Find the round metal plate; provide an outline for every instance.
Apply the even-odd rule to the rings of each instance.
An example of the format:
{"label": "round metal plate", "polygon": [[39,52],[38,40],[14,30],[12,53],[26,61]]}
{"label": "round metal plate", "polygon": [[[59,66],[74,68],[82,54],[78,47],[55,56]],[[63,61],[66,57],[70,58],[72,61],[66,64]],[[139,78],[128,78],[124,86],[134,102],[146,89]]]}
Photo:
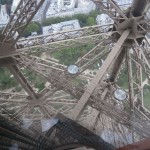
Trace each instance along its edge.
{"label": "round metal plate", "polygon": [[127,98],[127,94],[125,90],[121,89],[117,89],[114,93],[114,96],[117,100],[122,101],[123,101]]}
{"label": "round metal plate", "polygon": [[67,70],[68,70],[69,73],[75,75],[73,74],[77,74],[79,70],[78,66],[76,65],[70,65]]}

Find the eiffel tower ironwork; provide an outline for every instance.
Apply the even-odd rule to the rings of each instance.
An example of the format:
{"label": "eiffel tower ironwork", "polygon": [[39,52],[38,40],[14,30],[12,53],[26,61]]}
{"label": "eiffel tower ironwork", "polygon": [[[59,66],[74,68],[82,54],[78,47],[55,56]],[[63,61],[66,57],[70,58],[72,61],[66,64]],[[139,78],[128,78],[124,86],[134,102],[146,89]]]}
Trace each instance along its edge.
{"label": "eiffel tower ironwork", "polygon": [[[132,4],[125,10],[114,0],[92,0],[101,11],[106,14],[112,19],[114,23],[102,26],[98,25],[68,31],[64,31],[47,35],[37,36],[25,39],[20,39],[21,35],[45,0],[21,0],[13,15],[11,15],[10,20],[0,36],[0,66],[7,68],[22,87],[25,92],[15,92],[0,91],[0,98],[1,116],[7,116],[2,110],[7,109],[9,113],[13,117],[25,118],[29,120],[39,121],[43,119],[52,118],[59,112],[69,117],[93,132],[102,136],[110,143],[117,147],[145,138],[150,136],[150,131],[149,126],[150,120],[150,111],[145,107],[144,100],[144,90],[145,86],[149,86],[150,76],[149,49],[150,45],[149,40],[146,35],[150,30],[148,14],[148,9],[150,5],[149,0],[133,0]],[[82,55],[74,62],[74,66],[78,68],[78,72],[71,74],[68,71],[69,66],[64,65],[52,57],[51,53],[72,47],[76,48],[87,45],[94,46]],[[41,80],[49,84],[42,91],[37,92],[34,87],[34,83],[30,83],[25,72],[27,70],[39,76]],[[96,75],[88,73],[90,67],[98,63],[100,68],[96,70]],[[126,86],[118,85],[123,73],[122,68],[126,75]],[[76,81],[80,78],[80,82]]]}

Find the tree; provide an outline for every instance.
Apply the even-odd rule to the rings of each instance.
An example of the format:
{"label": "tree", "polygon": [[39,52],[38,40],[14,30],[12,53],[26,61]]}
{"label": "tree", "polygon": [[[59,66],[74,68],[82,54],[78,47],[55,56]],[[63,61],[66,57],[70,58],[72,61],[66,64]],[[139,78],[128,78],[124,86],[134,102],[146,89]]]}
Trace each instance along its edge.
{"label": "tree", "polygon": [[7,4],[12,4],[13,0],[0,0],[0,4],[4,5]]}
{"label": "tree", "polygon": [[95,9],[97,10],[92,10],[89,14],[90,17],[96,18],[97,16],[97,15],[101,14],[99,10],[100,9]]}
{"label": "tree", "polygon": [[48,18],[44,20],[43,19],[42,25],[44,26],[48,26],[52,24],[61,23],[59,22],[67,21],[71,20],[76,19],[79,21],[81,27],[92,25],[96,25],[96,18],[99,13],[99,12],[98,10],[94,10],[92,11],[88,14],[78,14],[71,16],[62,17]]}
{"label": "tree", "polygon": [[1,34],[4,28],[5,27],[0,27],[0,34]]}
{"label": "tree", "polygon": [[30,36],[32,31],[33,32],[41,33],[41,25],[37,22],[33,22],[29,24],[26,28],[22,36]]}
{"label": "tree", "polygon": [[97,24],[96,23],[95,19],[92,17],[88,17],[87,21],[87,25],[90,26]]}
{"label": "tree", "polygon": [[78,19],[79,22],[81,27],[87,26],[87,21],[88,15],[84,14],[78,14],[73,16],[74,19]]}
{"label": "tree", "polygon": [[0,89],[3,90],[13,87],[18,84],[15,83],[17,82],[16,81],[14,78],[11,78],[11,75],[7,69],[1,68],[0,69]]}
{"label": "tree", "polygon": [[53,57],[59,60],[59,62],[63,64],[69,66],[67,65],[74,64],[76,62],[79,57],[81,57],[87,53],[87,52],[94,46],[90,44],[88,45],[84,45],[79,47],[71,48],[67,48],[60,51],[57,51],[52,54]]}
{"label": "tree", "polygon": [[67,21],[73,19],[71,17],[65,16],[67,17],[62,17],[48,18],[43,20],[42,25],[44,26],[48,26],[52,24],[61,23],[59,22]]}

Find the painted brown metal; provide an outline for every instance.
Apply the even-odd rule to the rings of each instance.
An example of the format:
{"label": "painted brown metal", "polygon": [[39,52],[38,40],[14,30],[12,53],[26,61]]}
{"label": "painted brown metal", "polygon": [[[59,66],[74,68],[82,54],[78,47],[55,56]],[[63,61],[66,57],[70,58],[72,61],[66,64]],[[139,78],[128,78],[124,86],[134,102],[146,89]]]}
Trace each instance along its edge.
{"label": "painted brown metal", "polygon": [[72,118],[75,120],[78,119],[79,116],[83,110],[86,106],[88,102],[88,100],[91,95],[95,89],[98,84],[102,84],[101,83],[107,71],[111,65],[113,61],[114,61],[121,51],[121,47],[123,43],[124,43],[130,32],[131,31],[126,30],[126,32],[125,30],[115,46],[111,51],[108,56],[101,68],[100,70],[91,82],[87,88],[77,104],[74,109],[72,114]]}
{"label": "painted brown metal", "polygon": [[121,148],[117,149],[118,150],[149,150],[150,148],[150,139],[148,138],[149,139],[145,139],[136,143],[131,144]]}
{"label": "painted brown metal", "polygon": [[5,35],[5,38],[3,39],[3,43],[10,41],[11,39],[15,39],[13,43],[12,41],[12,45],[16,45],[14,44],[16,43],[23,32],[24,30],[31,21],[36,13],[39,9],[45,0],[39,0],[41,1],[33,0],[21,0],[13,14],[10,19],[8,23],[4,29],[2,33],[2,35]]}
{"label": "painted brown metal", "polygon": [[133,2],[131,8],[132,15],[135,17],[141,16],[145,13],[146,5],[148,5],[149,1],[150,0],[133,0]]}
{"label": "painted brown metal", "polygon": [[33,100],[36,100],[38,96],[37,95],[32,88],[24,76],[16,65],[10,65],[9,67],[8,65],[8,70],[9,68],[11,72],[19,83],[22,85],[25,90]]}
{"label": "painted brown metal", "polygon": [[[143,103],[143,95],[142,95],[144,83],[142,81],[142,67],[149,81],[150,64],[147,57],[145,51],[141,49],[141,42],[144,38],[145,34],[150,30],[149,25],[146,19],[142,16],[147,5],[145,0],[141,5],[141,1],[136,0],[134,1],[131,9],[127,12],[122,11],[120,7],[112,0],[102,1],[94,1],[97,5],[99,7],[114,20],[114,27],[111,25],[106,26],[110,30],[101,30],[99,26],[88,27],[70,31],[66,31],[55,34],[35,37],[19,41],[17,46],[11,49],[8,43],[5,42],[15,43],[20,36],[26,26],[22,28],[21,23],[18,23],[20,12],[17,20],[15,20],[16,25],[8,24],[4,31],[3,38],[0,39],[2,45],[0,54],[2,64],[7,66],[15,62],[19,67],[23,66],[34,71],[48,82],[50,83],[50,86],[38,94],[35,93],[30,85],[21,73],[19,68],[9,66],[14,75],[19,81],[30,97],[23,95],[8,93],[0,93],[0,102],[1,106],[9,106],[14,103],[18,104],[14,107],[21,107],[11,116],[19,116],[23,115],[30,118],[34,117],[33,120],[39,120],[43,118],[50,118],[59,112],[61,112],[67,115],[72,111],[72,118],[76,120],[79,116],[79,120],[83,119],[82,123],[88,128],[96,131],[95,126],[99,129],[103,130],[106,125],[107,127],[120,136],[121,133],[126,139],[126,131],[128,130],[135,135],[136,141],[140,137],[139,139],[150,136],[150,132],[148,124],[150,120],[150,112],[144,108]],[[92,65],[98,60],[102,58],[106,48],[109,54],[97,75],[93,78],[88,86],[74,85],[72,82],[74,78],[65,73],[67,66],[58,64],[58,63],[52,60],[44,60],[34,55],[34,50],[49,51],[53,51],[60,50],[67,47],[75,47],[79,45],[85,45],[90,42],[96,46],[79,59],[76,63],[79,67],[81,72],[77,76]],[[125,57],[128,71],[129,98],[130,104],[129,111],[118,109],[115,104],[117,103],[112,95],[117,86],[115,82],[123,62]],[[25,11],[19,6],[26,7],[24,2],[26,2],[38,10],[38,6],[35,6],[35,1],[21,1],[17,9],[21,11]],[[9,42],[14,34],[13,30],[18,31],[16,27],[19,29],[19,34],[13,42]],[[108,73],[112,76],[113,80],[107,79],[102,78]],[[106,124],[100,126],[101,128],[97,125],[97,121],[100,124],[105,122],[98,121],[102,119],[106,120]],[[110,42],[114,43],[118,41],[114,47],[110,51],[109,49]],[[40,110],[42,114],[34,114],[34,108]],[[22,49],[24,41],[28,43],[32,41],[32,45],[26,45]],[[26,25],[30,22],[30,18],[28,18],[25,23]],[[90,114],[89,109],[97,109]],[[115,30],[108,35],[106,31],[111,31]],[[57,110],[53,105],[53,104],[57,105]],[[129,52],[132,47],[133,53]],[[44,41],[47,37],[49,41]],[[63,97],[58,97],[59,93]],[[6,53],[5,48],[9,49]],[[134,67],[136,68],[136,72],[134,72]],[[66,96],[68,92],[69,97],[65,97]],[[119,126],[123,126],[121,130]],[[139,4],[141,7],[137,8]],[[64,37],[59,39],[57,37]],[[109,36],[111,38],[105,38]],[[105,40],[101,40],[102,37]]]}

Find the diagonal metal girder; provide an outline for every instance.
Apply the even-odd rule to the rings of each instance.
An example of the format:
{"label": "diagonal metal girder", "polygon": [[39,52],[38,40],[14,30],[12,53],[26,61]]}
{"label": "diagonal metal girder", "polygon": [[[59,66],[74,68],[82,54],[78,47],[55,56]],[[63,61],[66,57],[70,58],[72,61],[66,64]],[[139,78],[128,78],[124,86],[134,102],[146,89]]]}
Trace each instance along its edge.
{"label": "diagonal metal girder", "polygon": [[33,100],[36,100],[38,96],[37,95],[32,88],[26,79],[20,71],[18,67],[15,65],[11,65],[13,66],[9,66],[8,68],[10,71],[19,82],[25,90]]}
{"label": "diagonal metal girder", "polygon": [[[149,134],[148,130],[146,128],[148,127],[145,127],[143,128],[144,124],[141,124],[141,121],[138,119],[134,118],[134,120],[130,120],[131,115],[124,112],[120,110],[119,110],[112,105],[107,102],[101,101],[100,99],[96,100],[97,99],[96,97],[92,98],[92,94],[90,97],[89,104],[90,105],[94,108],[99,109],[97,110],[102,110],[105,114],[111,117],[115,120],[124,124],[127,126],[131,126],[131,125],[141,133],[142,132],[147,135]],[[59,74],[52,72],[48,72],[50,71],[43,69],[45,70],[39,70],[38,65],[37,67],[35,62],[34,64],[31,64],[32,65],[27,67],[31,68],[38,73],[43,75],[47,80],[48,81],[52,83],[53,85],[58,87],[62,89],[68,93],[69,93],[73,96],[77,98],[80,98],[82,95],[84,91],[85,90],[78,88],[80,87],[76,87],[70,83],[65,79],[63,79]],[[143,131],[144,128],[148,131]],[[94,102],[92,102],[93,100],[93,98],[95,99]],[[34,68],[33,66],[34,65]]]}
{"label": "diagonal metal girder", "polygon": [[89,44],[94,44],[99,43],[99,42],[102,38],[106,38],[110,36],[112,34],[117,32],[110,32],[107,34],[105,33],[87,36],[65,40],[57,41],[52,42],[52,41],[45,44],[38,45],[26,47],[27,48],[22,48],[15,50],[12,52],[8,51],[10,52],[3,54],[5,53],[0,54],[0,58],[6,58],[11,56],[15,56],[18,55],[23,52],[24,53],[34,54],[35,52],[35,54],[39,52],[52,52],[63,49],[71,47],[76,47]]}
{"label": "diagonal metal girder", "polygon": [[110,66],[113,61],[115,60],[116,56],[120,53],[122,49],[121,48],[124,42],[128,36],[130,32],[131,31],[126,30],[122,35],[118,41],[115,46],[109,54],[107,58],[103,64],[101,68],[97,74],[88,86],[84,93],[78,102],[74,109],[72,113],[72,117],[75,121],[77,119],[87,104],[88,102],[88,100],[98,84],[99,83],[101,83],[105,74],[106,74],[106,72]]}
{"label": "diagonal metal girder", "polygon": [[7,42],[13,38],[15,38],[12,44],[14,44],[16,43],[23,32],[24,30],[31,21],[34,16],[41,6],[45,0],[39,0],[41,1],[35,0],[21,0],[13,14],[10,18],[9,22],[8,23],[2,33],[2,34],[6,36],[5,37],[2,42],[2,43]]}
{"label": "diagonal metal girder", "polygon": [[121,21],[127,18],[124,12],[122,11],[124,10],[121,10],[117,3],[113,0],[92,0],[97,6],[97,7],[101,8],[99,9],[103,11],[102,12],[106,14],[111,18],[112,18],[115,24],[117,24]]}
{"label": "diagonal metal girder", "polygon": [[43,44],[48,44],[53,42],[69,40],[70,39],[77,39],[83,37],[101,34],[103,35],[108,34],[110,33],[106,33],[109,31],[110,32],[112,28],[112,25],[114,24],[108,24],[106,25],[98,25],[86,27],[81,28],[77,29],[70,30],[66,31],[63,31],[55,33],[48,34],[46,35],[36,36],[24,39],[20,39],[17,43],[18,44],[18,48],[21,47],[31,47],[29,48],[36,46],[40,46],[41,44],[45,45]]}

